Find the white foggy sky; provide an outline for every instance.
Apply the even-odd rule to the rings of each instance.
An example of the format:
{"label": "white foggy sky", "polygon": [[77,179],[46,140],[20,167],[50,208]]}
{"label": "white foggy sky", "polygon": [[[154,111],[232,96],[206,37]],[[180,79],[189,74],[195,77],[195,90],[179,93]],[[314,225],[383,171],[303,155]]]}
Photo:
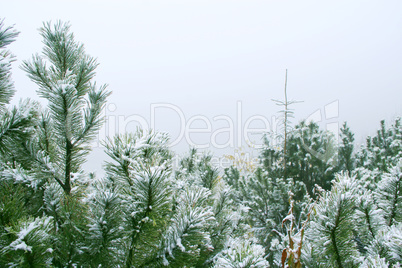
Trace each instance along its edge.
{"label": "white foggy sky", "polygon": [[[38,98],[35,92],[36,87],[18,67],[21,61],[42,50],[41,39],[37,30],[44,21],[55,20],[69,21],[77,40],[85,44],[87,53],[97,58],[99,63],[96,79],[98,83],[108,83],[113,93],[108,102],[115,105],[116,110],[107,112],[112,116],[140,115],[149,120],[151,103],[170,103],[180,108],[187,118],[196,115],[204,115],[210,119],[218,115],[228,115],[236,123],[237,101],[242,103],[243,122],[253,115],[264,115],[269,121],[279,109],[270,99],[282,99],[284,83],[285,69],[288,69],[288,98],[304,101],[295,106],[295,123],[331,102],[339,100],[339,117],[332,121],[341,123],[346,120],[356,135],[357,141],[362,141],[364,136],[375,133],[381,119],[385,119],[389,122],[402,114],[402,15],[402,1],[299,1],[170,1],[166,0],[124,1],[25,1],[13,0],[2,2],[0,16],[5,18],[5,25],[14,25],[21,33],[17,40],[10,48],[18,59],[12,71],[17,92],[15,101],[22,97]],[[171,110],[159,110],[156,122],[159,129],[171,132],[173,136],[178,134],[179,122],[178,116]],[[211,121],[213,129],[228,126]],[[202,121],[193,125],[203,127]]]}

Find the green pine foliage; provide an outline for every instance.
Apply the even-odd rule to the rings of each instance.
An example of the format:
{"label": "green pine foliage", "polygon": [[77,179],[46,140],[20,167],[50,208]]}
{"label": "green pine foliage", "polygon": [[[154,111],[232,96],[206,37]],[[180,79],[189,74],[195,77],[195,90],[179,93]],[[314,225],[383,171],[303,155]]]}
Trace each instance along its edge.
{"label": "green pine foliage", "polygon": [[112,188],[116,195],[120,200],[122,222],[120,226],[123,230],[121,242],[125,267],[135,267],[148,262],[150,257],[154,259],[158,249],[158,242],[162,237],[162,232],[166,229],[168,216],[171,209],[171,197],[170,176],[171,172],[170,153],[167,147],[168,140],[166,135],[149,131],[138,130],[135,134],[116,137],[105,144],[108,155],[115,161],[106,164],[106,169],[108,176],[107,182]]}
{"label": "green pine foliage", "polygon": [[379,268],[387,263],[395,268],[401,262],[400,239],[401,228],[399,207],[401,203],[399,190],[401,173],[400,164],[392,168],[390,173],[383,173],[373,192],[365,181],[369,177],[351,177],[340,174],[330,191],[323,191],[315,208],[315,213],[310,223],[307,235],[309,242],[305,251],[304,262],[313,266],[317,265],[325,267],[358,267],[359,262],[364,259],[363,267],[374,267],[377,262]]}
{"label": "green pine foliage", "polygon": [[389,263],[393,267],[399,267],[402,262],[402,251],[401,247],[402,237],[402,224],[398,224],[390,227],[385,227],[380,231],[375,239],[368,248],[368,256],[378,256],[382,259]]}
{"label": "green pine foliage", "polygon": [[356,229],[356,236],[358,237],[359,245],[359,250],[363,253],[365,253],[369,244],[375,239],[382,228],[386,225],[385,220],[383,216],[383,211],[378,207],[378,203],[374,193],[369,190],[363,188],[359,191],[356,205],[355,220],[356,224],[360,227]]}
{"label": "green pine foliage", "polygon": [[340,129],[340,140],[341,140],[338,151],[338,165],[339,165],[338,169],[340,170],[349,172],[350,175],[355,166],[354,151],[354,135],[345,121],[344,123]]}
{"label": "green pine foliage", "polygon": [[[196,267],[203,267],[212,265],[216,257],[224,248],[229,238],[233,236],[239,236],[245,233],[243,224],[239,222],[239,218],[240,212],[232,198],[234,194],[234,190],[227,185],[225,181],[221,179],[218,169],[212,165],[211,161],[212,157],[209,153],[200,153],[192,148],[188,154],[180,159],[179,166],[175,174],[176,186],[175,192],[179,193],[188,191],[188,188],[206,191],[209,193],[206,202],[211,213],[212,220],[204,223],[204,227],[209,237],[209,243],[202,247],[197,261],[195,264]],[[180,205],[180,196],[178,202]]]}
{"label": "green pine foliage", "polygon": [[215,219],[212,207],[207,205],[210,192],[205,188],[196,188],[184,190],[177,201],[178,205],[175,209],[175,214],[172,219],[172,223],[167,230],[162,239],[160,248],[163,250],[158,254],[162,261],[163,265],[169,265],[173,267],[181,267],[184,265],[193,266],[197,264],[198,260],[205,251],[211,251],[214,249],[211,243],[211,235],[208,231],[208,225],[212,223]]}
{"label": "green pine foliage", "polygon": [[240,186],[241,204],[247,212],[244,216],[245,222],[250,225],[259,243],[264,246],[265,251],[271,264],[280,264],[277,260],[283,249],[282,244],[286,240],[284,227],[281,225],[289,210],[288,191],[294,191],[296,199],[295,213],[297,217],[296,229],[298,230],[301,226],[302,222],[306,216],[304,212],[304,208],[309,202],[309,196],[303,183],[292,179],[274,178],[270,178],[268,173],[259,167],[251,177],[245,178],[239,182]]}
{"label": "green pine foliage", "polygon": [[[337,162],[338,153],[335,144],[335,137],[327,131],[321,130],[317,124],[313,122],[309,122],[301,121],[288,133],[286,149],[287,155],[286,160],[284,164],[281,152],[283,145],[275,146],[271,146],[267,135],[264,139],[265,146],[261,152],[260,160],[264,170],[268,173],[271,178],[285,178],[285,167],[286,169],[286,178],[292,178],[305,184],[310,195],[314,196],[313,191],[316,184],[325,189],[331,189],[331,182],[335,177],[335,175],[339,168]],[[340,148],[340,153],[342,157],[347,155],[351,149],[350,145],[354,140],[348,141],[347,153]],[[353,138],[352,132],[347,135],[352,135],[352,140]]]}
{"label": "green pine foliage", "polygon": [[[59,22],[53,25],[47,22],[40,30],[44,45],[42,55],[36,54],[31,61],[25,61],[22,67],[28,74],[29,78],[39,86],[38,95],[48,101],[48,109],[42,117],[41,124],[38,124],[39,132],[39,147],[45,148],[44,152],[54,165],[54,169],[47,170],[53,178],[63,189],[66,194],[70,194],[72,187],[72,173],[79,173],[82,165],[82,160],[90,151],[89,145],[99,129],[103,121],[101,114],[102,109],[110,92],[106,92],[106,86],[97,87],[93,81],[97,65],[96,60],[86,54],[83,45],[76,42],[68,24]],[[51,143],[54,148],[45,145]],[[24,153],[30,153],[29,149]],[[37,162],[42,161],[37,158]]]}
{"label": "green pine foliage", "polygon": [[296,125],[288,142],[288,151],[287,172],[288,176],[305,184],[310,195],[313,196],[313,190],[316,184],[327,190],[331,188],[331,181],[334,179],[336,172],[337,150],[336,149],[333,135],[326,131],[321,130],[317,124],[313,122],[307,123],[303,121]]}
{"label": "green pine foliage", "polygon": [[359,152],[357,156],[357,160],[358,166],[366,168],[370,170],[374,170],[378,169],[380,171],[385,172],[389,171],[390,166],[395,166],[402,157],[402,132],[401,119],[397,118],[394,123],[394,124],[388,127],[383,119],[380,124],[380,128],[377,133],[374,137],[367,137],[365,147]]}
{"label": "green pine foliage", "polygon": [[264,144],[264,148],[261,150],[259,158],[263,169],[268,172],[269,176],[273,178],[277,178],[284,177],[284,168],[282,155],[279,146],[274,146],[270,144],[270,140],[266,134],[263,138]]}
{"label": "green pine foliage", "polygon": [[389,267],[389,263],[384,260],[386,259],[382,258],[381,258],[377,255],[376,257],[374,254],[372,258],[372,256],[368,256],[363,262],[360,266],[362,268],[387,268]]}
{"label": "green pine foliage", "polygon": [[354,191],[357,189],[358,183],[354,178],[340,175],[337,178],[331,190],[323,193],[315,207],[315,212],[309,228],[307,237],[314,246],[313,258],[317,260],[321,267],[357,267],[359,254],[356,242],[354,238],[355,222],[353,219],[353,213],[356,201],[356,195]]}
{"label": "green pine foliage", "polygon": [[180,159],[180,168],[175,172],[176,179],[181,180],[187,181],[191,184],[196,184],[204,187],[211,190],[218,184],[219,180],[219,172],[218,168],[214,167],[211,162],[212,155],[208,153],[198,153],[196,149],[192,148],[189,153],[189,155]]}
{"label": "green pine foliage", "polygon": [[402,214],[401,207],[402,151],[400,118],[388,128],[383,120],[376,136],[367,138],[367,144],[355,151],[354,136],[346,122],[341,129],[338,147],[332,134],[319,128],[316,123],[301,122],[292,128],[289,118],[292,112],[287,106],[291,103],[285,99],[283,134],[275,144],[270,142],[268,133],[256,167],[242,170],[233,165],[224,170],[214,165],[212,154],[191,149],[188,154],[178,157],[170,150],[168,134],[141,129],[111,137],[103,143],[109,159],[104,165],[105,176],[99,177],[85,171],[82,166],[91,148],[91,144],[103,122],[102,111],[109,93],[104,86],[96,86],[94,79],[97,63],[95,59],[87,55],[82,44],[76,42],[69,25],[61,22],[44,24],[40,31],[43,38],[44,50],[30,61],[24,61],[22,68],[38,87],[38,95],[45,100],[44,109],[36,101],[24,100],[14,107],[9,107],[9,102],[14,92],[10,69],[13,58],[6,48],[19,34],[11,27],[5,27],[1,20],[0,32],[0,267],[293,267],[399,267],[402,263]]}
{"label": "green pine foliage", "polygon": [[392,168],[390,173],[384,174],[383,178],[380,184],[379,184],[375,193],[379,208],[384,212],[384,217],[387,225],[390,226],[396,223],[402,223],[402,208],[400,205],[402,202],[402,162],[400,162],[398,166]]}
{"label": "green pine foliage", "polygon": [[254,268],[270,267],[268,261],[263,258],[264,251],[263,247],[257,244],[253,243],[249,240],[239,238],[229,240],[227,244],[225,249],[221,252],[215,262],[213,267],[219,268],[222,267],[228,268],[235,267],[243,267],[247,268],[256,267]]}
{"label": "green pine foliage", "polygon": [[11,267],[27,267],[50,266],[52,260],[51,258],[53,250],[51,240],[52,238],[50,234],[51,226],[51,218],[47,217],[32,219],[20,220],[18,224],[8,228],[9,235],[11,238],[12,242],[0,250],[3,257],[1,261],[4,266]]}
{"label": "green pine foliage", "polygon": [[4,24],[4,19],[1,19],[0,22],[0,111],[3,111],[5,105],[9,103],[15,91],[13,82],[11,79],[11,64],[15,59],[13,55],[5,48],[10,44],[15,41],[19,33],[12,27],[6,27]]}

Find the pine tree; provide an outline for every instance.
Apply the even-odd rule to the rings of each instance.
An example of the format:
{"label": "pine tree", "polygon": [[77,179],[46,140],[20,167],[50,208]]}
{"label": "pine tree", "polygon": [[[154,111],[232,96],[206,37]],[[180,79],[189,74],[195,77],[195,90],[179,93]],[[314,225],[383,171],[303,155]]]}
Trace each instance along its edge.
{"label": "pine tree", "polygon": [[208,153],[197,153],[197,149],[191,149],[188,155],[184,156],[180,161],[180,165],[177,169],[175,176],[177,188],[175,192],[185,194],[188,188],[198,190],[196,191],[208,190],[209,195],[207,199],[208,209],[212,212],[211,216],[213,220],[208,222],[204,221],[203,227],[210,240],[209,244],[202,247],[195,265],[197,267],[209,267],[213,263],[215,258],[224,248],[227,242],[230,237],[236,237],[244,234],[243,226],[239,221],[240,212],[238,207],[236,207],[237,203],[232,200],[235,194],[235,190],[228,185],[225,181],[220,178],[218,169],[211,162],[212,156]]}
{"label": "pine tree", "polygon": [[345,121],[344,123],[340,130],[340,134],[341,142],[339,146],[338,158],[339,168],[337,169],[341,170],[346,171],[350,174],[354,168],[355,161],[354,160],[353,154],[354,148],[354,135]]}
{"label": "pine tree", "polygon": [[122,253],[122,237],[124,236],[123,223],[124,220],[122,208],[122,204],[123,200],[116,188],[117,187],[112,180],[102,179],[98,179],[92,183],[87,200],[89,204],[89,209],[87,230],[85,235],[87,242],[85,249],[85,264],[91,267],[113,267],[118,265],[122,265],[124,257]]}
{"label": "pine tree", "polygon": [[387,128],[384,119],[380,123],[380,128],[377,132],[377,135],[373,137],[367,137],[366,144],[357,155],[357,164],[359,167],[363,167],[370,170],[375,170],[377,169],[382,172],[388,172],[390,167],[396,165],[402,156],[402,130],[401,119],[397,118],[392,126]]}
{"label": "pine tree", "polygon": [[402,204],[402,160],[398,165],[392,168],[390,173],[384,174],[382,179],[377,188],[375,192],[376,199],[379,207],[384,211],[384,218],[387,225],[391,226],[396,223],[402,223],[402,208],[400,204]]}
{"label": "pine tree", "polygon": [[[341,131],[342,142],[340,148],[335,148],[332,135],[319,129],[318,124],[301,122],[290,132],[286,131],[286,149],[276,148],[267,143],[260,156],[260,163],[256,169],[241,170],[235,164],[223,171],[213,165],[211,153],[200,153],[194,148],[175,165],[167,134],[140,129],[108,139],[104,144],[110,159],[105,165],[106,177],[98,178],[81,169],[90,148],[90,144],[102,122],[101,111],[109,94],[103,86],[98,88],[92,82],[97,64],[93,58],[86,55],[82,45],[75,42],[67,23],[45,24],[41,30],[45,46],[41,56],[36,55],[31,62],[24,62],[23,68],[39,87],[38,94],[49,102],[44,111],[38,103],[28,100],[22,101],[18,106],[9,108],[8,104],[13,92],[10,69],[11,54],[4,49],[17,37],[16,31],[0,22],[0,267],[11,267],[269,267],[267,266],[304,267],[399,267],[402,262],[402,199],[401,195],[402,171],[402,132],[399,118],[388,129],[383,121],[376,136],[367,138],[367,145],[355,155],[353,151],[354,136],[345,122]],[[285,95],[285,114],[289,116],[288,101]],[[310,195],[317,198],[312,206]]]}
{"label": "pine tree", "polygon": [[[264,136],[263,141],[264,139],[264,146],[261,151],[259,156],[260,162],[264,171],[268,172],[269,176],[273,178],[278,178],[283,177],[284,172],[283,168],[284,168],[283,164],[281,161],[282,157],[279,148],[271,145],[267,136]],[[288,146],[289,148],[289,143]]]}
{"label": "pine tree", "polygon": [[[0,20],[0,194],[0,246],[1,250],[0,259],[0,266],[18,265],[23,264],[23,265],[34,264],[41,261],[42,248],[33,245],[38,239],[42,241],[34,235],[23,232],[18,236],[18,232],[29,224],[28,218],[33,212],[37,211],[37,206],[32,207],[36,200],[32,195],[37,186],[37,180],[29,175],[21,168],[19,159],[16,156],[16,151],[32,134],[37,107],[31,105],[32,103],[28,101],[20,102],[19,106],[10,109],[7,107],[14,93],[13,83],[11,79],[11,64],[15,59],[10,52],[6,50],[6,46],[13,42],[19,33],[11,27],[5,27],[2,20]],[[46,259],[47,254],[42,256]]]}
{"label": "pine tree", "polygon": [[[25,61],[23,67],[32,81],[39,86],[38,92],[39,96],[48,100],[48,116],[46,111],[39,126],[41,135],[40,143],[33,150],[44,148],[42,159],[28,148],[26,152],[31,154],[32,161],[42,169],[45,169],[49,176],[59,184],[67,195],[71,194],[72,186],[72,178],[74,173],[79,173],[85,156],[90,152],[90,143],[101,126],[102,120],[101,112],[107,97],[110,93],[106,91],[106,86],[102,86],[98,89],[92,82],[97,64],[95,59],[85,54],[84,46],[76,42],[73,34],[69,32],[70,25],[59,22],[54,25],[50,23],[44,24],[40,31],[43,38],[44,47],[42,55],[35,55],[31,61]],[[46,161],[50,161],[51,165],[47,165]]]}
{"label": "pine tree", "polygon": [[219,172],[218,168],[214,167],[211,163],[212,155],[209,153],[198,153],[196,149],[192,148],[187,156],[182,158],[180,161],[179,169],[176,171],[175,175],[177,180],[184,180],[191,184],[195,184],[206,188],[211,190],[215,187],[218,182]]}
{"label": "pine tree", "polygon": [[[332,180],[333,180],[338,169],[337,160],[337,153],[333,135],[326,131],[322,131],[316,123],[312,122],[308,124],[303,120],[288,134],[287,147],[287,158],[286,171],[287,177],[298,181],[302,181],[306,186],[309,194],[314,197],[313,190],[316,184],[326,189],[330,189]],[[265,137],[265,146],[262,150],[260,156],[260,161],[264,170],[268,173],[271,178],[278,178],[282,177],[284,171],[282,162],[281,151],[270,145],[268,139]],[[348,149],[350,151],[350,143]]]}
{"label": "pine tree", "polygon": [[288,72],[286,68],[285,82],[284,93],[284,101],[277,100],[273,100],[278,106],[282,106],[283,110],[280,111],[281,117],[281,125],[282,131],[278,136],[282,141],[282,152],[283,178],[286,179],[287,177],[288,153],[289,155],[288,148],[288,143],[289,137],[292,133],[292,129],[290,119],[294,117],[294,110],[289,107],[295,103],[299,103],[301,101],[292,101],[288,100],[287,93],[287,78]]}
{"label": "pine tree", "polygon": [[31,103],[28,101],[21,102],[18,107],[13,107],[9,110],[6,106],[10,101],[15,92],[14,88],[14,84],[11,78],[11,63],[15,61],[15,57],[5,48],[14,41],[19,34],[13,27],[5,27],[4,20],[0,20],[0,123],[0,156],[3,160],[6,163],[13,167],[17,166],[15,153],[13,149],[21,143],[26,141],[30,135],[29,128],[33,126],[33,119],[35,116],[35,107],[32,107]]}
{"label": "pine tree", "polygon": [[4,105],[10,102],[11,98],[14,94],[14,89],[13,82],[11,79],[11,64],[15,59],[13,55],[7,50],[6,51],[6,46],[14,42],[19,33],[12,27],[5,27],[3,18],[0,21],[0,110],[4,109]]}
{"label": "pine tree", "polygon": [[359,251],[365,255],[367,248],[378,235],[382,228],[386,225],[382,210],[378,207],[377,200],[374,193],[368,189],[363,188],[359,191],[356,205],[356,209],[354,217],[355,222],[358,227],[356,231],[356,239],[359,243]]}
{"label": "pine tree", "polygon": [[386,268],[390,267],[388,262],[383,258],[378,257],[380,256],[371,257],[373,256],[368,256],[363,262],[360,266],[360,268]]}
{"label": "pine tree", "polygon": [[337,154],[333,135],[329,132],[320,130],[318,125],[312,121],[308,124],[304,121],[303,121],[296,125],[288,142],[288,150],[289,154],[288,161],[288,176],[291,177],[295,180],[301,181],[306,185],[308,192],[311,196],[314,196],[313,190],[316,184],[327,190],[331,188],[331,181],[334,179],[336,171],[336,162]]}
{"label": "pine tree", "polygon": [[38,95],[48,101],[48,109],[42,112],[35,122],[32,138],[21,141],[20,147],[15,153],[23,169],[28,171],[31,177],[37,178],[36,183],[39,187],[35,190],[34,195],[39,206],[38,213],[44,213],[52,218],[53,231],[51,235],[52,261],[53,265],[70,267],[84,261],[85,233],[88,228],[86,216],[88,212],[88,206],[82,200],[88,180],[82,169],[82,165],[85,161],[85,157],[90,151],[90,143],[95,136],[103,121],[101,113],[107,97],[110,93],[106,91],[106,85],[99,88],[92,82],[97,64],[95,59],[85,54],[84,46],[74,41],[74,35],[69,32],[69,25],[59,22],[54,25],[50,23],[44,24],[40,31],[43,38],[44,47],[42,55],[35,55],[31,61],[25,61],[22,67],[39,87]]}
{"label": "pine tree", "polygon": [[233,267],[243,267],[247,268],[256,267],[254,268],[270,267],[268,262],[263,258],[264,252],[264,248],[257,244],[253,243],[248,240],[238,238],[236,239],[230,239],[226,245],[225,249],[218,255],[216,259],[213,267],[219,268],[222,267],[228,268]]}
{"label": "pine tree", "polygon": [[402,249],[401,245],[402,241],[402,224],[398,224],[390,227],[386,226],[380,230],[377,236],[368,247],[368,258],[377,258],[387,262],[390,264],[388,267],[399,267],[402,262]]}
{"label": "pine tree", "polygon": [[325,192],[325,190],[315,208],[315,213],[311,221],[308,235],[312,248],[314,248],[313,254],[313,258],[317,259],[320,266],[325,267],[358,267],[358,258],[360,257],[354,237],[355,223],[353,219],[354,211],[356,200],[356,196],[355,192],[358,187],[357,181],[353,178],[342,175],[337,177],[331,191]]}
{"label": "pine tree", "polygon": [[12,242],[0,250],[1,255],[6,257],[7,262],[2,262],[2,265],[9,267],[36,267],[41,266],[46,267],[50,267],[52,259],[51,254],[53,250],[50,246],[51,244],[51,235],[49,234],[51,230],[51,218],[47,217],[41,217],[43,218],[29,219],[25,221],[20,220],[18,224],[9,228],[9,234],[12,238]]}
{"label": "pine tree", "polygon": [[121,265],[125,267],[137,267],[143,265],[156,258],[158,250],[158,243],[167,227],[167,223],[171,208],[171,189],[170,185],[171,163],[171,156],[168,147],[168,139],[167,135],[144,130],[138,130],[133,134],[127,134],[108,140],[105,144],[107,154],[112,158],[113,162],[108,162],[106,168],[109,184],[113,186],[120,200],[122,222],[119,224],[123,230],[121,241],[123,254],[121,258],[125,261]]}
{"label": "pine tree", "polygon": [[244,216],[246,221],[251,227],[260,245],[264,246],[265,252],[268,256],[267,260],[272,264],[280,265],[280,258],[283,248],[283,244],[286,239],[286,230],[282,225],[282,221],[286,216],[289,210],[288,193],[290,191],[294,192],[297,205],[295,207],[295,214],[297,218],[295,225],[296,232],[300,229],[306,215],[304,207],[309,203],[309,198],[305,186],[302,182],[298,182],[291,179],[284,180],[283,178],[270,178],[268,173],[265,172],[259,167],[252,176],[240,181],[241,204],[246,208],[247,212]]}
{"label": "pine tree", "polygon": [[172,222],[161,240],[161,250],[158,257],[162,258],[162,262],[165,266],[168,265],[172,267],[193,266],[197,264],[198,260],[205,251],[211,251],[214,249],[211,243],[211,235],[208,231],[208,225],[212,223],[215,219],[211,206],[208,206],[208,198],[211,193],[206,188],[194,187],[196,188],[185,189],[180,196],[176,209],[176,213],[173,215]]}

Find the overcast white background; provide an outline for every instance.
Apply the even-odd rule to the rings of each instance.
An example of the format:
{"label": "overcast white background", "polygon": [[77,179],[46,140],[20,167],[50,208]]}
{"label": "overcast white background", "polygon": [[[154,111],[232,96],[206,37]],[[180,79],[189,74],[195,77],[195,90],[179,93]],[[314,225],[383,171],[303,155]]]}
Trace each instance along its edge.
{"label": "overcast white background", "polygon": [[[271,120],[279,109],[270,99],[281,99],[283,95],[285,69],[288,69],[288,98],[304,101],[295,106],[295,123],[335,100],[339,102],[339,116],[334,120],[340,123],[347,121],[360,143],[366,135],[374,134],[382,118],[389,122],[402,114],[402,1],[252,1],[157,1],[22,1],[14,0],[1,3],[0,17],[5,17],[5,25],[14,25],[21,33],[17,41],[9,47],[19,60],[14,64],[13,75],[17,91],[15,102],[20,98],[30,97],[36,99],[36,87],[18,67],[22,60],[30,59],[33,54],[41,51],[42,45],[38,30],[44,21],[69,21],[77,40],[85,44],[87,53],[97,58],[100,65],[97,70],[96,82],[108,84],[113,93],[107,103],[112,104],[107,111],[110,117],[139,115],[149,120],[151,103],[169,103],[180,108],[188,119],[195,115],[203,115],[210,119],[214,130],[228,125],[212,121],[213,116],[226,115],[232,118],[235,124],[241,124],[251,116],[262,115]],[[179,134],[179,119],[173,110],[161,109],[157,112],[156,125],[158,129],[170,132],[173,138]],[[238,101],[242,104],[242,123],[236,119]],[[184,140],[176,149],[182,152],[187,147]],[[201,121],[192,126],[204,127]],[[208,140],[208,135],[203,135],[200,139]]]}

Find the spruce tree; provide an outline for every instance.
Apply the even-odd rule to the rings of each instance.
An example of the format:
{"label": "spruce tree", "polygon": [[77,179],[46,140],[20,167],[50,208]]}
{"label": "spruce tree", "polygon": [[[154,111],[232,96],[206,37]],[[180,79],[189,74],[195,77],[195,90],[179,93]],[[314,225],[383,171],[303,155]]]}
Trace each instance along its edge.
{"label": "spruce tree", "polygon": [[[119,200],[121,214],[113,217],[119,217],[123,220],[115,223],[114,227],[110,226],[109,230],[115,229],[117,233],[119,227],[123,230],[120,234],[120,250],[113,248],[112,240],[108,241],[108,246],[120,256],[120,265],[126,267],[138,267],[156,259],[158,250],[158,243],[161,239],[163,233],[166,229],[171,208],[171,189],[170,185],[171,163],[171,156],[168,147],[168,139],[167,135],[144,130],[138,130],[134,133],[118,136],[108,140],[105,144],[107,153],[113,161],[106,163],[107,182]],[[101,237],[105,240],[108,233],[103,233]],[[106,222],[112,224],[110,220]]]}

